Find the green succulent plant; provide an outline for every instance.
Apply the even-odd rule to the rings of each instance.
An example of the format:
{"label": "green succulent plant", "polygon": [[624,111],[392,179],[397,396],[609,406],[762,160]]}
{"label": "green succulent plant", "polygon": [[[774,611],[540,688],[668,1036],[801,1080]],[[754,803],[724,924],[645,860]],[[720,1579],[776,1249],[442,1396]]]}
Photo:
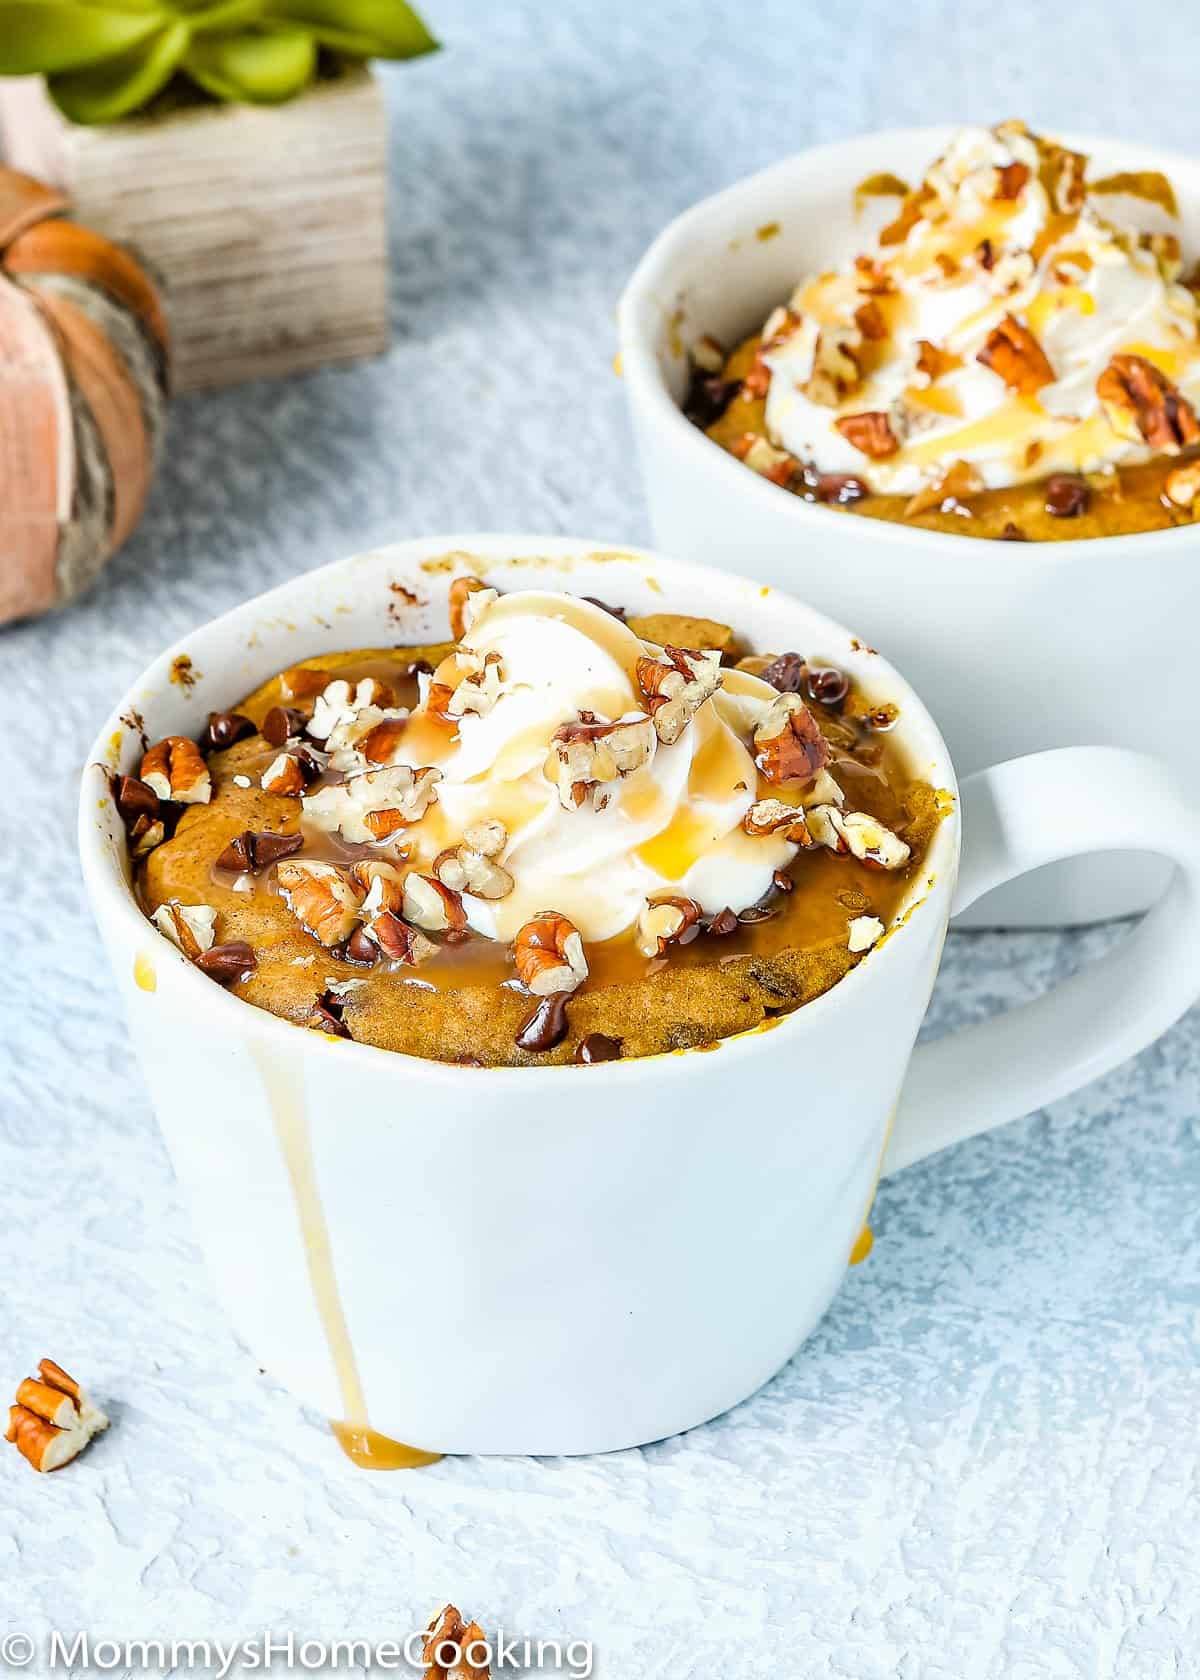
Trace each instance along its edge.
{"label": "green succulent plant", "polygon": [[283,102],[302,92],[315,78],[322,49],[348,59],[415,57],[438,47],[418,14],[402,0],[0,0],[0,76],[41,73],[55,102],[69,119],[82,124],[110,123],[144,107],[180,76],[217,100],[265,104]]}

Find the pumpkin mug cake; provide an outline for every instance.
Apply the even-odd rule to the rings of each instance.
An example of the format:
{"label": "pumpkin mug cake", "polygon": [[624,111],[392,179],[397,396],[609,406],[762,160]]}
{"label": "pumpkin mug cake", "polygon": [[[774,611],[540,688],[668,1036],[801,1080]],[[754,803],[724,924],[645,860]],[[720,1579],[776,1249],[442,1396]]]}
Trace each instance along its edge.
{"label": "pumpkin mug cake", "polygon": [[[1200,507],[1200,291],[1195,270],[1184,271],[1172,183],[1162,171],[1122,171],[1089,179],[1087,156],[1012,123],[961,131],[913,189],[886,172],[862,181],[859,200],[901,193],[895,215],[851,261],[806,278],[731,355],[708,336],[695,342],[687,413],[707,434],[752,470],[796,494],[874,518],[975,537],[1048,540],[1140,533],[1192,521]],[[1112,219],[1117,204],[1131,207],[1132,222]]]}
{"label": "pumpkin mug cake", "polygon": [[[167,648],[113,708],[82,780],[79,832],[84,876],[160,1124],[219,1294],[259,1366],[325,1416],[354,1462],[374,1469],[426,1463],[439,1452],[591,1452],[642,1444],[709,1418],[752,1391],[791,1356],[871,1242],[864,1230],[879,1175],[1063,1094],[1152,1039],[1200,990],[1200,822],[1140,755],[1093,749],[1043,754],[958,781],[923,701],[872,647],[788,595],[708,568],[566,538],[493,535],[407,541],[293,579]],[[1181,873],[1177,889],[1131,940],[1056,993],[913,1051],[952,910],[1046,858],[1127,843],[1167,854]]]}
{"label": "pumpkin mug cake", "polygon": [[454,643],[324,654],[291,667],[210,717],[199,742],[179,735],[148,744],[135,774],[115,778],[146,914],[211,978],[257,1006],[318,1031],[437,1060],[489,1066],[606,1061],[710,1044],[791,1010],[833,987],[887,932],[918,875],[943,803],[911,769],[894,733],[898,706],[860,690],[843,671],[794,650],[748,655],[735,626],[673,612],[641,617],[557,590],[521,589],[501,594],[464,574],[449,589]]}

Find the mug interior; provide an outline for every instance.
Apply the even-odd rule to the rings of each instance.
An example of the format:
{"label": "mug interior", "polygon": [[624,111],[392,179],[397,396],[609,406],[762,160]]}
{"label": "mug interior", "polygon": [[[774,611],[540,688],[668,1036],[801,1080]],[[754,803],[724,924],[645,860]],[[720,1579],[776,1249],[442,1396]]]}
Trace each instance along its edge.
{"label": "mug interior", "polygon": [[[712,471],[733,470],[726,482],[768,494],[801,520],[843,518],[836,510],[805,503],[752,474],[719,449],[683,416],[681,406],[689,377],[688,350],[698,337],[710,333],[729,348],[757,330],[775,306],[785,302],[801,279],[851,260],[896,213],[897,198],[869,197],[856,209],[855,188],[883,169],[914,185],[958,130],[958,124],[871,133],[803,152],[742,180],[695,205],[669,224],[647,251],[622,296],[619,316],[623,374],[659,424],[689,435],[688,446],[709,452]],[[1089,156],[1093,179],[1121,171],[1161,170],[1174,185],[1180,214],[1174,222],[1155,205],[1114,194],[1105,210],[1118,223],[1179,232],[1185,254],[1200,254],[1200,160],[1125,141],[1056,133],[1054,137]],[[860,519],[867,540],[962,546],[956,535]],[[1076,551],[1087,543],[1190,541],[1188,527],[1130,537],[1084,539],[1064,546]]]}
{"label": "mug interior", "polygon": [[[597,597],[640,613],[680,610],[729,623],[753,650],[780,652],[794,647],[816,663],[841,666],[868,697],[900,706],[898,730],[913,772],[958,798],[955,776],[941,734],[921,701],[890,664],[852,633],[778,590],[643,551],[555,537],[470,535],[433,538],[387,546],[303,574],[190,633],[160,655],[133,685],[97,737],[82,779],[79,836],[85,878],[101,920],[132,948],[151,937],[188,970],[199,1007],[244,1011],[248,1006],[197,972],[145,919],[133,896],[124,829],[110,794],[113,773],[137,774],[144,741],[172,734],[198,736],[210,711],[225,710],[280,670],[307,657],[344,648],[416,645],[449,637],[447,594],[452,577],[470,572],[502,590],[541,588]],[[949,889],[957,872],[959,828],[956,808],[939,824],[923,868],[896,917],[895,934],[901,938],[911,913],[931,896],[931,882]],[[783,1019],[783,1026],[829,1004],[846,985],[862,985],[888,962],[888,940],[827,993]],[[353,1051],[460,1074],[463,1070],[355,1043]],[[604,1064],[592,1073],[612,1077],[638,1065],[637,1060]],[[527,1069],[491,1069],[489,1078],[526,1078]],[[265,1023],[291,1032],[290,1024],[259,1010]],[[571,1068],[538,1069],[539,1079],[572,1073]]]}

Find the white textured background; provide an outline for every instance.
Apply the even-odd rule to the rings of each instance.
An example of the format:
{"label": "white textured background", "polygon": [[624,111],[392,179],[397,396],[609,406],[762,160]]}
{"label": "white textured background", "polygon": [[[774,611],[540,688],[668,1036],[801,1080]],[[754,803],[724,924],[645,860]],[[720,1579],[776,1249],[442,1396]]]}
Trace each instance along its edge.
{"label": "white textured background", "polygon": [[[1195,1012],[1154,1049],[1080,1098],[914,1169],[882,1190],[875,1247],[808,1346],[764,1392],[724,1420],[645,1450],[592,1461],[458,1460],[407,1476],[367,1477],[348,1467],[320,1422],[256,1372],[216,1308],[126,1040],[77,879],[72,838],[76,775],[98,719],[160,645],[274,580],[387,535],[506,526],[638,541],[649,536],[611,360],[613,306],[626,273],[659,224],[691,200],[790,149],[875,125],[1008,115],[1196,147],[1197,25],[1177,0],[775,4],[428,0],[447,53],[393,73],[393,352],[382,362],[178,402],[167,463],[142,530],[93,597],[65,616],[0,633],[6,707],[0,853],[4,993],[0,1046],[0,1389],[49,1351],[113,1398],[116,1427],[76,1467],[46,1481],[0,1451],[0,1629],[84,1628],[120,1637],[244,1635],[269,1626],[310,1636],[402,1634],[451,1596],[491,1628],[594,1639],[603,1677],[994,1680],[1055,1676],[1163,1680],[1200,1674],[1197,1318],[1200,1307],[1200,1019]],[[935,1031],[1033,993],[1108,941],[1110,934],[952,937],[933,1009]]]}

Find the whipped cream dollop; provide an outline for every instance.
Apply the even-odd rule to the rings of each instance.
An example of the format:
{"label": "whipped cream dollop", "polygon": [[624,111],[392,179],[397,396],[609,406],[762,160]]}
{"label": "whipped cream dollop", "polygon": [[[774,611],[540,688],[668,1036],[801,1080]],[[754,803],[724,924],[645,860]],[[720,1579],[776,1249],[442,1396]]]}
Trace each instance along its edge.
{"label": "whipped cream dollop", "polygon": [[[468,924],[486,937],[507,941],[540,912],[550,907],[568,917],[586,941],[606,940],[634,926],[648,898],[666,894],[686,895],[708,913],[747,907],[762,898],[798,848],[782,837],[747,835],[741,821],[758,796],[759,776],[747,742],[778,696],[770,686],[745,672],[722,671],[723,684],[704,701],[674,742],[663,742],[647,724],[646,701],[638,682],[638,660],[655,651],[615,617],[584,600],[552,592],[523,591],[496,598],[482,609],[450,659],[423,683],[422,701],[398,747],[394,762],[438,769],[437,796],[420,821],[402,831],[410,861],[429,863],[481,823],[502,823],[507,838],[495,861],[511,876],[512,887],[501,899],[462,894]],[[579,723],[590,718],[593,731],[626,719],[637,766],[600,784],[578,787],[579,804],[562,787],[556,733]],[[478,669],[496,673],[483,711],[464,706],[451,732],[430,710],[438,699]]]}
{"label": "whipped cream dollop", "polygon": [[[769,443],[822,472],[855,475],[876,492],[912,495],[937,484],[959,462],[960,489],[1002,488],[1062,471],[1091,472],[1172,452],[1193,441],[1191,404],[1200,402],[1200,340],[1195,293],[1180,283],[1179,241],[1167,230],[1174,212],[1173,193],[1161,175],[1120,176],[1088,186],[1084,157],[1010,124],[963,130],[870,248],[849,265],[804,281],[765,326],[756,377],[765,388]],[[1100,208],[1133,202],[1158,232],[1119,228]],[[761,472],[778,467],[760,444]]]}

